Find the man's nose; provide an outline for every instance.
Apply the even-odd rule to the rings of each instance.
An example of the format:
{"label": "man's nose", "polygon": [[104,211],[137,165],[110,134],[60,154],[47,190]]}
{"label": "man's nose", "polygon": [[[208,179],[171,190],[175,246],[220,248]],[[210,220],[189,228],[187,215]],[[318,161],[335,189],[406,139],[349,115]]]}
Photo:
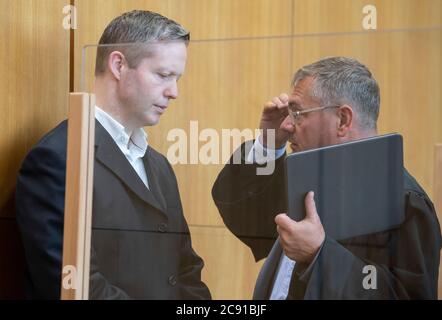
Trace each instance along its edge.
{"label": "man's nose", "polygon": [[175,81],[173,81],[170,86],[169,85],[167,89],[166,87],[165,93],[164,93],[166,97],[168,97],[170,99],[176,99],[178,96],[178,89],[177,82]]}
{"label": "man's nose", "polygon": [[294,133],[295,129],[295,127],[291,118],[290,115],[287,115],[285,119],[282,122],[280,126],[280,130],[281,129],[289,133]]}

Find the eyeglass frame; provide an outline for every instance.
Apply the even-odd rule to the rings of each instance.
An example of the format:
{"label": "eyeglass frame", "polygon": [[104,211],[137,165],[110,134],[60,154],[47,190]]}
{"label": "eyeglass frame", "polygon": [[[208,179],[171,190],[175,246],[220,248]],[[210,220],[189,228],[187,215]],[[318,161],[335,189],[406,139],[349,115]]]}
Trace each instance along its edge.
{"label": "eyeglass frame", "polygon": [[292,111],[290,107],[294,105],[295,104],[289,104],[288,109],[289,114],[293,123],[298,125],[301,123],[302,119],[301,115],[309,113],[309,112],[320,111],[331,108],[338,108],[342,107],[340,105],[328,106],[323,106],[305,109],[303,110]]}

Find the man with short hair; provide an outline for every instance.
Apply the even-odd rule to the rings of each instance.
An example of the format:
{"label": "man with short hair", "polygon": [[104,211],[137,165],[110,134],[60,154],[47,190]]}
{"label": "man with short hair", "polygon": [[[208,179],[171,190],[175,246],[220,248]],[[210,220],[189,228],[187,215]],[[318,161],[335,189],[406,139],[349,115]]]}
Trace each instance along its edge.
{"label": "man with short hair", "polygon": [[[338,241],[326,235],[317,212],[313,193],[309,192],[305,199],[306,217],[297,223],[282,212],[287,212],[287,201],[284,164],[285,148],[288,141],[293,152],[297,152],[346,142],[376,135],[380,101],[379,87],[371,72],[357,60],[343,57],[330,57],[303,67],[295,73],[293,84],[293,90],[290,96],[284,93],[265,104],[260,123],[263,133],[255,142],[252,149],[246,153],[244,145],[235,152],[240,152],[244,163],[239,165],[227,164],[218,176],[212,191],[213,198],[227,227],[251,249],[256,260],[268,257],[258,277],[254,292],[254,299],[436,299],[441,241],[440,227],[432,202],[413,177],[404,169],[405,220],[398,228]],[[369,290],[363,287],[364,269],[368,264],[376,269],[377,288]],[[263,164],[262,154],[267,154],[267,159],[273,158],[275,169],[272,175],[256,175],[257,167]],[[267,149],[267,129],[275,129],[275,150]]]}
{"label": "man with short hair", "polygon": [[[147,11],[132,11],[115,18],[105,29],[99,43],[104,46],[97,49],[95,82],[96,110],[95,150],[90,285],[89,299],[210,299],[210,292],[201,280],[202,260],[192,249],[189,231],[182,209],[177,182],[172,168],[166,158],[148,145],[143,126],[152,126],[158,123],[160,116],[167,110],[170,100],[178,98],[177,82],[184,72],[187,55],[187,45],[190,38],[189,33],[177,23],[156,13]],[[17,219],[24,245],[27,265],[27,297],[41,299],[59,299],[61,281],[66,162],[67,120],[63,122],[37,143],[25,158],[18,176],[16,197]]]}

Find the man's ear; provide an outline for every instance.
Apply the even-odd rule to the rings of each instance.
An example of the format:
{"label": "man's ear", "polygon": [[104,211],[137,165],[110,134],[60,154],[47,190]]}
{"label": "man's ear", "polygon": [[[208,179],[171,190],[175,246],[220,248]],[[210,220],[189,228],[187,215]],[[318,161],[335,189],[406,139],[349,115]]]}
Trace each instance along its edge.
{"label": "man's ear", "polygon": [[108,61],[108,68],[110,72],[115,79],[120,80],[121,78],[121,73],[124,66],[124,62],[125,60],[124,56],[121,52],[117,51],[114,51],[109,54]]}
{"label": "man's ear", "polygon": [[350,129],[354,126],[354,113],[350,105],[344,104],[338,109],[339,122],[338,127],[338,136],[341,137],[345,137],[348,133]]}

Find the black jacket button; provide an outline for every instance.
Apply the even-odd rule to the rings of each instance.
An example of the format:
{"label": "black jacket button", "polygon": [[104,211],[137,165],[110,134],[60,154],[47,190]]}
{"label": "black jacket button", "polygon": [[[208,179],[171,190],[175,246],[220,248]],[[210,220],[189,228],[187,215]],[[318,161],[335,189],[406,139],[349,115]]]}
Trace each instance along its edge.
{"label": "black jacket button", "polygon": [[176,276],[175,275],[171,275],[168,280],[169,284],[173,286],[175,286],[177,282]]}
{"label": "black jacket button", "polygon": [[161,232],[166,232],[168,227],[166,223],[160,223],[158,226],[158,230]]}

